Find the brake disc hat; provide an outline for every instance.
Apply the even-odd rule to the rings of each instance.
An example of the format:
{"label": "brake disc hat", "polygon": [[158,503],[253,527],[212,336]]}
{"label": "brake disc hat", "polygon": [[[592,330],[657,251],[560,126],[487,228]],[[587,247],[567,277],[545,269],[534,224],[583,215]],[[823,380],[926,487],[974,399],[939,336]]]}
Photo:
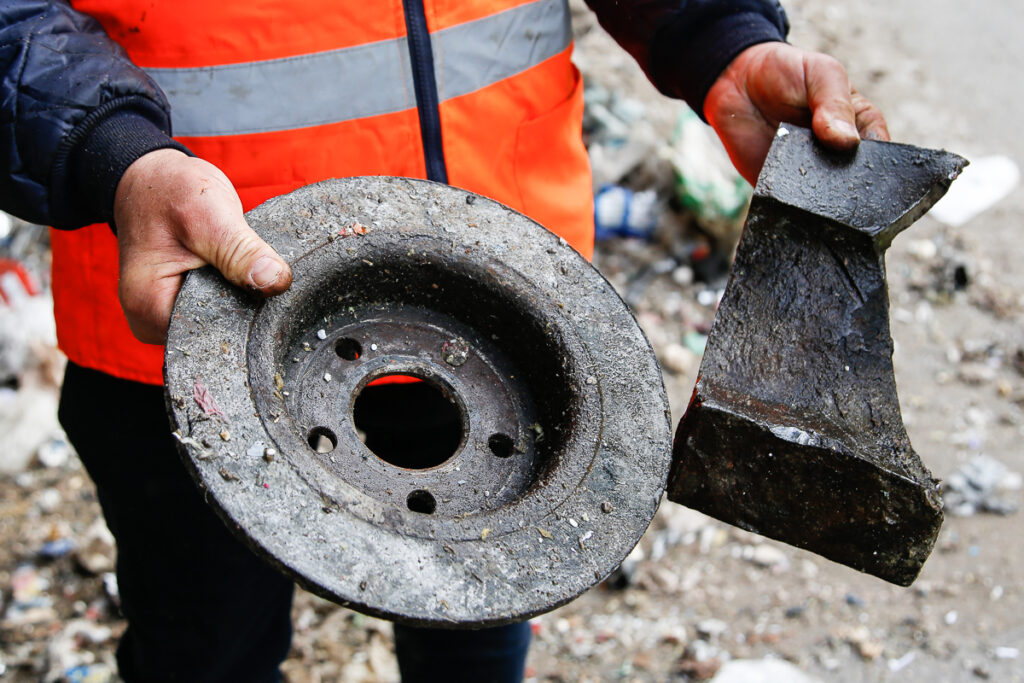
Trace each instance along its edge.
{"label": "brake disc hat", "polygon": [[[166,348],[165,375],[169,413],[187,465],[212,506],[253,550],[313,592],[359,611],[410,624],[477,628],[519,621],[566,603],[609,574],[638,542],[660,502],[670,464],[671,428],[667,399],[653,352],[630,312],[604,278],[563,240],[524,216],[492,200],[441,184],[400,178],[369,177],[326,181],[271,200],[247,213],[248,222],[292,265],[294,282],[287,293],[265,301],[230,285],[211,267],[189,274],[174,307]],[[434,387],[456,410],[461,434],[452,456],[416,469],[394,464],[372,452],[361,439],[352,415],[357,398],[368,383],[388,375],[410,375]]]}

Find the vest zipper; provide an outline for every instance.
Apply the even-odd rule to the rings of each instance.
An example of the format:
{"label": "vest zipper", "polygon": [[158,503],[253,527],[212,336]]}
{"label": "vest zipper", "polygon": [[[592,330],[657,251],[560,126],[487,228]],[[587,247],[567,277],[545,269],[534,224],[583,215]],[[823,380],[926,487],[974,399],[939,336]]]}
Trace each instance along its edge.
{"label": "vest zipper", "polygon": [[403,5],[409,51],[427,176],[429,180],[448,183],[443,149],[439,108],[439,100],[430,37],[427,24],[423,0],[403,0]]}

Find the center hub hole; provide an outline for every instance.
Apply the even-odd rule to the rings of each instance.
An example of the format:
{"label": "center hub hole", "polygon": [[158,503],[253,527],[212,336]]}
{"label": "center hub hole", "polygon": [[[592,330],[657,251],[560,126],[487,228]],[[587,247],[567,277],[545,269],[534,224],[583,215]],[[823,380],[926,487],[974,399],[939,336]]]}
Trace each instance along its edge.
{"label": "center hub hole", "polygon": [[362,441],[376,456],[393,465],[408,469],[426,469],[440,465],[452,457],[462,441],[463,429],[459,408],[432,382],[403,375],[387,375],[362,389],[355,399],[353,410],[353,421]]}

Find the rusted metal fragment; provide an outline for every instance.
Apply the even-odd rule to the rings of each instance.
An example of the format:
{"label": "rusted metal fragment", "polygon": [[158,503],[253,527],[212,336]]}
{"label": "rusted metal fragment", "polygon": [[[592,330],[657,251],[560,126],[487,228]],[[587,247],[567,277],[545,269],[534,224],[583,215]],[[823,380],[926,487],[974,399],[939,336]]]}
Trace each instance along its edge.
{"label": "rusted metal fragment", "polygon": [[806,129],[781,127],[760,177],[729,282],[712,329],[693,397],[676,433],[669,499],[741,527],[794,545],[900,585],[910,585],[930,552],[943,519],[938,486],[913,450],[902,422],[894,380],[883,253],[895,236],[922,215],[943,194],[966,162],[956,154],[864,140],[854,155],[824,151]]}

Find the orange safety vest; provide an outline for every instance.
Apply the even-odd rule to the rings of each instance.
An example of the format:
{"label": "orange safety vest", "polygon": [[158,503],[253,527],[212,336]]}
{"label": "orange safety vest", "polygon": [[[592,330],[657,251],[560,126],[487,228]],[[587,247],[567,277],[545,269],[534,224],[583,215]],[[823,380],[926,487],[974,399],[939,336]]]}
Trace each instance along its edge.
{"label": "orange safety vest", "polygon": [[[418,0],[361,0],[183,0],[155,3],[150,0],[74,0],[75,8],[91,15],[163,89],[170,100],[175,138],[223,170],[235,185],[246,211],[267,199],[323,179],[359,175],[395,175],[424,178],[442,151],[448,183],[495,199],[539,221],[589,257],[594,246],[590,165],[581,139],[582,85],[571,59],[569,11],[565,0]],[[131,335],[117,299],[117,242],[105,224],[70,231],[52,231],[54,302],[59,344],[72,362],[127,379],[162,384],[163,348],[140,343]],[[422,68],[432,64],[435,90],[423,92]],[[432,111],[417,111],[417,98],[425,92],[436,104]],[[424,141],[420,125],[426,131],[440,130],[439,145]],[[425,42],[432,59],[421,60]]]}

